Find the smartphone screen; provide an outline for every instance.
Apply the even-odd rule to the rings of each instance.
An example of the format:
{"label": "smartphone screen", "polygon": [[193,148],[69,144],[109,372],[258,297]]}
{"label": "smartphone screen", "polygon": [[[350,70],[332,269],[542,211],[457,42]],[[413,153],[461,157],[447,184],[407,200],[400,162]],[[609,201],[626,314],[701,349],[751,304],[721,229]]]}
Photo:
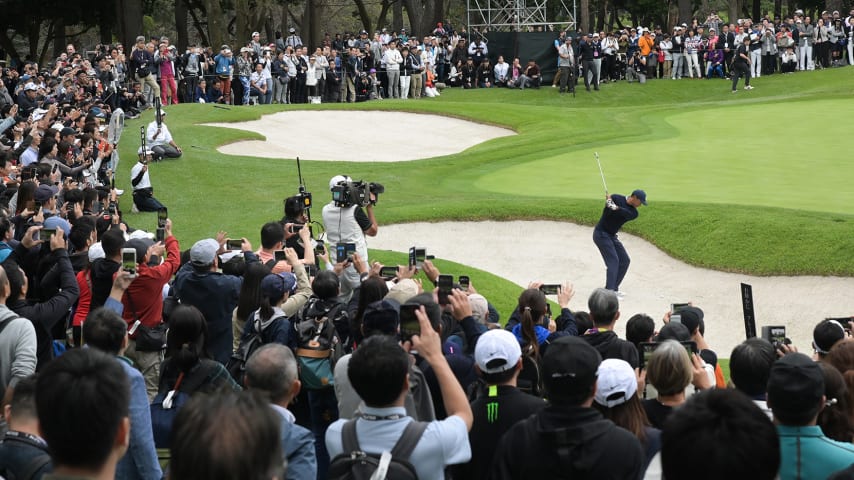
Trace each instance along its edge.
{"label": "smartphone screen", "polygon": [[408,264],[410,268],[415,267],[416,265],[416,256],[415,252],[416,248],[412,246],[409,250],[409,262]]}
{"label": "smartphone screen", "polygon": [[318,268],[316,265],[312,264],[305,264],[304,267],[308,276],[311,277],[316,277],[318,273]]}
{"label": "smartphone screen", "polygon": [[380,271],[380,276],[384,278],[389,278],[387,279],[396,278],[398,269],[396,266],[383,266]]}
{"label": "smartphone screen", "polygon": [[685,348],[689,356],[689,358],[693,358],[693,354],[698,353],[696,342],[692,341],[684,341],[680,342]]}
{"label": "smartphone screen", "polygon": [[227,240],[227,248],[230,250],[241,250],[242,248],[242,240],[240,239],[231,239]]}
{"label": "smartphone screen", "polygon": [[163,228],[165,227],[168,216],[167,208],[164,207],[159,210],[158,211],[158,226],[159,228]]}
{"label": "smartphone screen", "polygon": [[469,290],[470,280],[469,276],[466,276],[462,275],[458,277],[458,282],[460,286],[461,290],[465,291],[467,292]]}
{"label": "smartphone screen", "polygon": [[132,248],[123,248],[122,251],[122,269],[127,272],[132,274],[136,274],[137,259],[136,250]]}
{"label": "smartphone screen", "polygon": [[317,256],[324,255],[326,251],[323,243],[318,243],[316,247],[314,249],[314,255]]}
{"label": "smartphone screen", "polygon": [[449,303],[448,298],[452,291],[453,285],[453,275],[439,275],[437,283],[438,289],[438,299],[440,305],[446,305]]}
{"label": "smartphone screen", "polygon": [[559,293],[560,285],[558,284],[544,284],[540,286],[540,291],[545,295],[556,295]]}
{"label": "smartphone screen", "polygon": [[165,241],[165,229],[163,228],[157,228],[156,231],[156,241],[161,242]]}
{"label": "smartphone screen", "polygon": [[415,251],[415,266],[418,268],[422,268],[423,263],[426,258],[426,249],[424,248],[416,248]]}
{"label": "smartphone screen", "polygon": [[284,250],[278,250],[274,252],[274,257],[277,263],[278,262],[286,261],[286,256]]}
{"label": "smartphone screen", "polygon": [[340,262],[344,260],[345,257],[347,261],[352,261],[352,258],[355,253],[356,249],[355,243],[340,243],[336,245],[337,261]]}
{"label": "smartphone screen", "polygon": [[305,226],[302,224],[292,224],[289,226],[288,233],[291,234],[296,234]]}
{"label": "smartphone screen", "polygon": [[414,304],[405,304],[400,306],[400,335],[402,340],[409,340],[414,335],[420,335],[420,324],[415,313],[420,307],[420,305]]}
{"label": "smartphone screen", "polygon": [[42,207],[42,202],[33,200],[35,201],[33,201],[34,212],[38,213],[38,212]]}
{"label": "smartphone screen", "polygon": [[656,343],[640,343],[639,345],[641,352],[640,359],[640,363],[639,367],[642,369],[647,365],[650,357],[659,344]]}
{"label": "smartphone screen", "polygon": [[671,304],[671,313],[676,313],[685,308],[689,307],[691,305],[688,303],[673,303],[675,304]]}
{"label": "smartphone screen", "polygon": [[39,232],[39,239],[45,242],[46,243],[50,242],[51,238],[56,234],[56,229],[48,229],[42,228]]}

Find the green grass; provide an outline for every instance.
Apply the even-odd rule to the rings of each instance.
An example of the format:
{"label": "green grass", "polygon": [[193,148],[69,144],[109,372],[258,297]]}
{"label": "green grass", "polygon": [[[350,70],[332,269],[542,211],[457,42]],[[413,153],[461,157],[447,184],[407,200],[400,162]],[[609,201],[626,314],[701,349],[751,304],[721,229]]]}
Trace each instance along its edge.
{"label": "green grass", "polygon": [[[381,225],[398,222],[494,219],[550,219],[590,225],[598,219],[602,204],[601,183],[592,153],[599,151],[612,192],[625,193],[636,187],[646,188],[651,204],[625,229],[648,240],[675,257],[699,266],[762,275],[781,274],[854,275],[854,215],[847,212],[854,198],[854,189],[847,186],[854,173],[847,146],[854,105],[854,68],[757,78],[754,91],[730,95],[728,81],[650,81],[646,85],[608,84],[594,95],[581,90],[576,98],[558,95],[555,89],[448,91],[435,100],[372,102],[354,105],[311,105],[311,109],[357,109],[411,111],[449,115],[513,128],[518,134],[478,145],[460,154],[398,164],[303,161],[303,174],[318,206],[326,203],[328,178],[339,173],[387,185],[376,211]],[[185,152],[183,159],[152,165],[152,177],[157,197],[169,207],[177,235],[184,245],[222,229],[257,242],[260,224],[281,217],[281,200],[297,191],[296,162],[219,154],[216,145],[261,137],[253,132],[196,125],[208,122],[239,122],[293,107],[287,106],[233,107],[228,111],[208,105],[180,105],[169,108],[168,125]],[[128,177],[143,120],[128,121],[121,144],[120,188],[130,189]],[[329,141],[339,134],[357,135],[356,125],[319,125],[316,138],[303,141]],[[428,150],[431,142],[442,141],[426,131],[413,131],[411,138],[401,139]],[[153,214],[128,215],[131,224],[153,230],[156,220]],[[129,211],[130,194],[123,198],[124,211]],[[500,281],[483,289],[499,289]],[[146,123],[153,117],[150,111],[143,118]]]}

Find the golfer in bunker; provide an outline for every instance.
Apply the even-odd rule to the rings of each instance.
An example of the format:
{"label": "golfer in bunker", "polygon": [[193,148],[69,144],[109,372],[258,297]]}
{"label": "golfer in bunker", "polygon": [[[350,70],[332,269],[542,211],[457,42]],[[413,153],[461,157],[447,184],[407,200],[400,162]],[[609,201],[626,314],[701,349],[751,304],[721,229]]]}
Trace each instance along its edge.
{"label": "golfer in bunker", "polygon": [[629,267],[630,259],[617,234],[621,228],[626,222],[636,219],[639,214],[637,209],[642,205],[646,205],[646,195],[643,190],[637,189],[628,197],[617,194],[606,195],[606,203],[599,221],[594,229],[593,239],[602,256],[607,268],[605,289],[615,291],[621,299],[623,294],[619,291],[619,287]]}

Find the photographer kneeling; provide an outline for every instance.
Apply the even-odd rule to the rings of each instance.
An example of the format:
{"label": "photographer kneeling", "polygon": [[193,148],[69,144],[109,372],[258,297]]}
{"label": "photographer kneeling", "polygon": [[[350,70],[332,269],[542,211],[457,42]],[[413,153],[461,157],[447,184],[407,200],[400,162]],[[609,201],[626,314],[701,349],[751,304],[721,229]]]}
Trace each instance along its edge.
{"label": "photographer kneeling", "polygon": [[[337,244],[354,244],[356,253],[368,263],[368,254],[366,236],[376,236],[379,227],[374,215],[373,208],[376,203],[378,194],[385,190],[381,184],[357,182],[346,176],[339,175],[332,178],[329,183],[333,200],[322,208],[323,221],[326,231],[330,257],[333,263],[345,262],[348,258],[338,258]],[[360,284],[360,275],[350,263],[341,276],[341,300],[347,301],[356,287]]]}

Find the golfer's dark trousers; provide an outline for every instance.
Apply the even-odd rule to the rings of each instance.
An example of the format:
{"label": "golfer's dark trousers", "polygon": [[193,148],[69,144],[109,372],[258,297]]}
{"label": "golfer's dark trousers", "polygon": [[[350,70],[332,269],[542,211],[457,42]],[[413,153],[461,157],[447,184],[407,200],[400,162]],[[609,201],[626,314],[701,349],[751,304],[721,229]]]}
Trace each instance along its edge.
{"label": "golfer's dark trousers", "polygon": [[736,90],[739,78],[743,76],[745,79],[745,86],[749,86],[751,77],[750,67],[746,63],[742,62],[734,62],[732,69],[732,90]]}
{"label": "golfer's dark trousers", "polygon": [[616,234],[611,234],[599,228],[594,228],[593,240],[600,252],[606,265],[606,284],[605,288],[616,292],[626,274],[630,264],[630,258]]}

